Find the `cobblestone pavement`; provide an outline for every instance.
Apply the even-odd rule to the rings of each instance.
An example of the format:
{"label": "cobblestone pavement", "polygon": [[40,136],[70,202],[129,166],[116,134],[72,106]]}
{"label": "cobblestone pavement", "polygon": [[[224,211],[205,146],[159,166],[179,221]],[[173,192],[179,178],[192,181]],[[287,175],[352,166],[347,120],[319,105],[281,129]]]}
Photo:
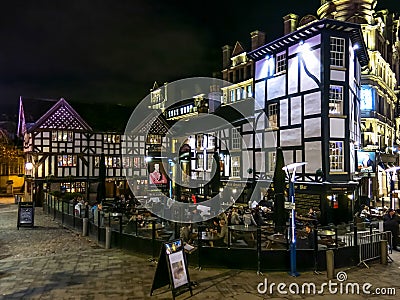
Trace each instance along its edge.
{"label": "cobblestone pavement", "polygon": [[[41,208],[35,208],[35,228],[21,228],[16,230],[17,208],[16,204],[5,204],[7,199],[0,199],[0,299],[171,299],[172,295],[167,286],[154,291],[153,296],[149,295],[156,267],[156,263],[148,261],[149,256],[134,254],[117,249],[104,249],[93,240],[63,227],[44,214]],[[287,295],[276,292],[278,283],[292,284],[292,290],[304,283],[314,283],[319,291],[322,284],[327,284],[326,274],[315,275],[311,272],[304,272],[297,278],[290,277],[287,273],[279,272],[258,275],[253,271],[248,271],[221,269],[204,269],[200,271],[190,267],[189,272],[191,279],[199,283],[193,290],[193,297],[187,292],[177,297],[177,299],[321,299],[324,294],[325,299],[396,299],[393,295],[380,296],[374,295],[356,295],[340,293],[340,284],[336,279],[332,281],[339,289],[336,293],[330,293],[326,285],[323,295],[311,295],[307,293],[292,295],[286,286]],[[394,252],[390,257],[395,261],[384,266],[378,263],[369,264],[370,268],[356,267],[336,271],[346,272],[348,279],[342,283],[372,284],[371,293],[377,288],[394,288],[397,296],[400,292],[400,285],[398,280],[400,273],[400,253]],[[262,294],[257,291],[257,286],[267,280],[269,287],[275,282],[273,294],[268,291]]]}

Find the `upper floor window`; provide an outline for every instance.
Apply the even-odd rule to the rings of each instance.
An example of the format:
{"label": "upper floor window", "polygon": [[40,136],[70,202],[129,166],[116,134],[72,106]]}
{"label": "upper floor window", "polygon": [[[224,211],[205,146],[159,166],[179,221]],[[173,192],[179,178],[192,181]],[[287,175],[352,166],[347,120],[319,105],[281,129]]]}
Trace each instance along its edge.
{"label": "upper floor window", "polygon": [[278,107],[277,103],[273,103],[268,105],[268,116],[269,126],[270,128],[274,128],[278,127],[278,121],[277,123],[278,117]]}
{"label": "upper floor window", "polygon": [[114,134],[105,134],[104,137],[104,142],[107,143],[119,143],[120,141],[120,135]]}
{"label": "upper floor window", "polygon": [[58,166],[61,167],[67,167],[76,166],[77,156],[75,155],[58,155]]}
{"label": "upper floor window", "polygon": [[329,114],[338,114],[342,115],[343,113],[343,87],[341,86],[334,85],[330,85],[329,100]]}
{"label": "upper floor window", "polygon": [[342,38],[332,37],[330,39],[330,62],[331,66],[340,67],[344,67],[345,65],[345,39]]}
{"label": "upper floor window", "polygon": [[249,98],[253,97],[252,86],[251,84],[250,84],[246,86],[246,94],[247,98]]}
{"label": "upper floor window", "polygon": [[240,156],[232,156],[232,177],[240,177]]}
{"label": "upper floor window", "polygon": [[284,51],[283,53],[277,54],[276,57],[276,73],[278,73],[282,72],[286,70],[286,54]]}
{"label": "upper floor window", "polygon": [[235,102],[235,98],[236,100],[235,95],[235,90],[230,90],[229,93],[230,97],[229,95],[230,101],[231,102]]}
{"label": "upper floor window", "polygon": [[330,171],[333,172],[340,172],[344,171],[344,161],[343,146],[343,142],[341,141],[330,141],[329,144],[329,151]]}
{"label": "upper floor window", "polygon": [[232,149],[241,149],[241,144],[242,138],[238,130],[233,128],[232,131]]}
{"label": "upper floor window", "polygon": [[56,141],[69,142],[73,141],[73,132],[71,131],[53,131],[52,134],[52,141]]}

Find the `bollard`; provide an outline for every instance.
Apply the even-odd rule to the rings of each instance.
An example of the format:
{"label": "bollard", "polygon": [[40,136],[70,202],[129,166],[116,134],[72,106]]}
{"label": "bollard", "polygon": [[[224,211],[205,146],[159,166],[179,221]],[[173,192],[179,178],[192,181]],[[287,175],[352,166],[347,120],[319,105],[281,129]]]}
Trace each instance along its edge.
{"label": "bollard", "polygon": [[380,259],[381,264],[382,264],[386,265],[388,262],[388,255],[387,251],[388,247],[388,241],[386,240],[381,240],[380,243],[381,261]]}
{"label": "bollard", "polygon": [[334,263],[334,254],[333,250],[327,250],[326,253],[326,258],[327,274],[327,278],[329,279],[333,279],[335,274]]}
{"label": "bollard", "polygon": [[83,218],[83,225],[82,232],[82,236],[87,236],[88,234],[88,218]]}
{"label": "bollard", "polygon": [[105,247],[106,249],[110,249],[111,243],[111,227],[107,226],[106,225],[105,231],[106,229],[106,236]]}

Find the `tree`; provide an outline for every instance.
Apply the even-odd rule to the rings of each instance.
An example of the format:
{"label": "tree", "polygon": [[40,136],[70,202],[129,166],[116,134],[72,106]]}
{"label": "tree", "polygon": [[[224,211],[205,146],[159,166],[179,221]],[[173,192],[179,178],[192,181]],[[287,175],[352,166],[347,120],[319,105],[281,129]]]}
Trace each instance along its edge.
{"label": "tree", "polygon": [[274,212],[275,232],[283,233],[285,229],[288,217],[284,207],[285,195],[284,196],[286,182],[285,181],[286,175],[283,169],[285,165],[284,161],[283,152],[281,148],[277,148],[276,153],[276,163],[273,180],[274,192],[275,195],[274,200]]}

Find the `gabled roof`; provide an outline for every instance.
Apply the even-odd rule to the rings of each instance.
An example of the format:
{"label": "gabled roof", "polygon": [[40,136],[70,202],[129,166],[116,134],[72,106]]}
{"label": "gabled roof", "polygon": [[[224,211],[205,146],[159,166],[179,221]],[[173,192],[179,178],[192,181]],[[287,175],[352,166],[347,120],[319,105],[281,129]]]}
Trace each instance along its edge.
{"label": "gabled roof", "polygon": [[123,133],[130,117],[133,111],[134,107],[111,103],[86,103],[70,101],[63,99],[58,100],[52,99],[36,99],[20,97],[20,105],[18,131],[19,135],[23,134],[26,130],[30,131],[34,129],[47,128],[75,130],[83,130],[99,132],[116,132]]}
{"label": "gabled roof", "polygon": [[359,47],[355,51],[356,54],[360,61],[361,66],[365,66],[368,65],[369,59],[368,51],[364,42],[363,36],[360,25],[351,23],[328,19],[322,19],[322,20],[313,22],[299,29],[276,40],[262,46],[248,53],[248,56],[252,59],[257,61],[264,58],[268,55],[276,53],[303,40],[305,40],[317,34],[323,30],[331,30],[348,32],[353,44],[357,44]]}
{"label": "gabled roof", "polygon": [[168,131],[169,132],[171,127],[167,122],[164,115],[161,113],[157,113],[159,112],[155,111],[150,114],[135,128],[138,133],[141,134],[149,134],[166,135]]}
{"label": "gabled roof", "polygon": [[233,57],[245,52],[245,51],[241,44],[239,44],[241,43],[237,41],[236,43],[233,51],[231,57]]}
{"label": "gabled roof", "polygon": [[82,118],[71,106],[64,98],[62,98],[57,102],[28,129],[31,132],[35,130],[44,129],[62,129],[73,130],[92,131],[92,128]]}

